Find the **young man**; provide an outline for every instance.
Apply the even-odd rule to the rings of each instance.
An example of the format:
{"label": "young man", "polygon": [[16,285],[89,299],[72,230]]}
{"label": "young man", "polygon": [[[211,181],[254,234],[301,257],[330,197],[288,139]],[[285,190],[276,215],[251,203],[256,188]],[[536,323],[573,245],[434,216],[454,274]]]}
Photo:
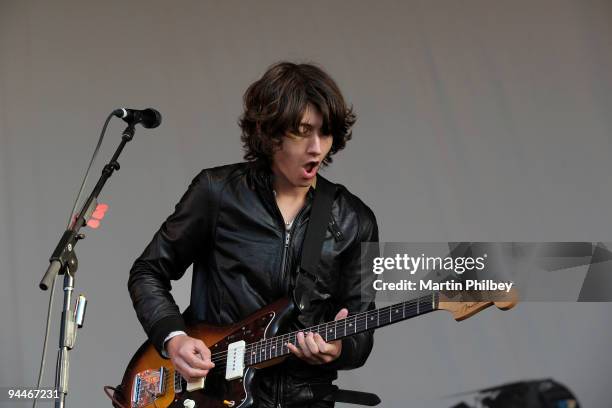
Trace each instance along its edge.
{"label": "young man", "polygon": [[[213,366],[207,346],[202,341],[185,335],[185,322],[170,294],[171,280],[179,279],[190,264],[194,264],[189,318],[224,325],[237,322],[281,297],[292,297],[301,250],[308,221],[319,169],[332,162],[332,155],[344,148],[351,135],[355,117],[334,81],[321,69],[313,65],[282,62],[271,66],[264,75],[247,89],[244,98],[244,111],[240,123],[247,162],[204,170],[195,178],[169,218],[164,223],[131,269],[128,286],[139,319],[153,344],[162,355],[169,357],[177,370],[187,379],[203,378]],[[361,242],[379,241],[375,217],[370,209],[341,185],[337,185],[329,224],[322,250],[315,287],[305,295],[308,301],[288,330],[293,331],[374,308],[374,292],[368,284],[370,273],[362,268]],[[257,371],[255,396],[257,407],[330,407],[331,382],[337,378],[337,370],[355,368],[364,364],[373,346],[372,333],[364,333],[327,343],[318,335],[299,333],[296,344],[288,346],[294,355],[281,364]]]}

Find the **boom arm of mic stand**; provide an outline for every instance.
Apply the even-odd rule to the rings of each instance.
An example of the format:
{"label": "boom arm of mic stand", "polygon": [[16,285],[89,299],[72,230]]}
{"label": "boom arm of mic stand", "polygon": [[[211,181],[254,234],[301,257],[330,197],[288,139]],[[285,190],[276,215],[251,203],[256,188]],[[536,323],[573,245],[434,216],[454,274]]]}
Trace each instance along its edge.
{"label": "boom arm of mic stand", "polygon": [[122,140],[108,164],[105,165],[101,175],[93,190],[81,209],[74,223],[64,232],[50,258],[50,264],[45,273],[39,285],[42,290],[47,290],[53,283],[57,274],[63,274],[65,269],[69,264],[70,258],[74,259],[74,255],[71,254],[78,240],[84,238],[84,235],[79,233],[80,229],[86,225],[87,221],[97,206],[97,198],[103,187],[106,182],[111,176],[115,170],[119,170],[120,166],[117,160],[127,142],[131,141],[134,135],[135,130],[133,125],[129,125],[124,131],[122,135]]}

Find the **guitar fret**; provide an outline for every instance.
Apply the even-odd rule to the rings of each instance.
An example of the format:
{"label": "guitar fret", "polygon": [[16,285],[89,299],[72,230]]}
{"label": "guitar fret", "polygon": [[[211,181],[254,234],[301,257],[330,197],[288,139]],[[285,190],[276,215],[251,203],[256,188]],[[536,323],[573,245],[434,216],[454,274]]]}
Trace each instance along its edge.
{"label": "guitar fret", "polygon": [[278,338],[273,338],[271,342],[271,350],[270,355],[272,358],[277,357],[276,352],[277,354],[277,348]]}
{"label": "guitar fret", "polygon": [[[416,299],[356,314],[337,321],[326,322],[302,330],[305,334],[311,332],[320,335],[325,342],[334,341],[341,338],[380,327],[436,310],[437,304],[437,298],[435,293]],[[296,331],[251,343],[247,348],[249,356],[245,360],[248,365],[254,365],[275,358],[290,354],[287,343],[298,345]]]}
{"label": "guitar fret", "polygon": [[260,354],[260,359],[263,352],[263,359],[259,360],[261,361],[265,361],[266,359],[266,349],[265,344],[266,344],[265,340],[263,340],[261,345]]}
{"label": "guitar fret", "polygon": [[284,335],[283,335],[279,337],[279,347],[280,351],[277,353],[280,353],[276,356],[280,355],[283,355],[285,352],[285,342]]}
{"label": "guitar fret", "polygon": [[[283,347],[287,348],[287,352],[289,352],[288,346],[284,343],[289,343],[290,341],[290,335],[288,334],[286,339],[284,339],[283,343],[286,345]],[[284,335],[283,338],[285,337]]]}

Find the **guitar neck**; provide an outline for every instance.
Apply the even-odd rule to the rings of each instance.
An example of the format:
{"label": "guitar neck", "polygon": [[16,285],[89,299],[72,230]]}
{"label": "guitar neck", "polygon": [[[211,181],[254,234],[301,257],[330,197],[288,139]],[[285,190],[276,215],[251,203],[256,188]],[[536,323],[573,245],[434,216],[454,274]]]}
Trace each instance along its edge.
{"label": "guitar neck", "polygon": [[[364,312],[349,316],[344,319],[328,322],[300,330],[305,333],[311,332],[317,333],[327,342],[336,340],[370,330],[376,329],[422,315],[438,309],[439,296],[436,292],[408,301],[399,303],[385,307]],[[250,366],[290,354],[286,343],[297,344],[297,331],[258,341],[247,345],[245,353],[245,365]]]}

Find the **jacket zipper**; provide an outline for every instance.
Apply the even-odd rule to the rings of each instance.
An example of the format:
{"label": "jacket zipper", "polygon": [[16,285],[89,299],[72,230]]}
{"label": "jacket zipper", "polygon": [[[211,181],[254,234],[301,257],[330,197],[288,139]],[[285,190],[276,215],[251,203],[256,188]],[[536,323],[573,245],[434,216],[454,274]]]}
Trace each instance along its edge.
{"label": "jacket zipper", "polygon": [[[288,253],[294,229],[300,224],[300,218],[306,207],[306,205],[303,206],[294,219],[290,228],[286,228],[283,221],[284,236],[284,240],[279,287],[282,286],[281,290],[284,291],[285,288],[284,283],[286,279],[286,275]],[[276,401],[276,408],[282,408],[281,402],[284,394],[284,370],[281,370],[277,378]],[[282,215],[279,208],[278,212],[282,220]]]}
{"label": "jacket zipper", "polygon": [[[301,217],[305,210],[307,206],[306,203],[300,210],[294,219],[288,231],[283,221],[284,238],[284,242],[280,275],[279,287],[283,292],[285,288],[283,282],[287,281],[286,280],[286,274],[288,253],[291,243],[291,239],[296,226],[299,226],[301,221]],[[282,215],[277,207],[280,218],[282,220]]]}
{"label": "jacket zipper", "polygon": [[[294,225],[297,219],[297,216],[293,222],[292,227],[287,230],[286,226],[284,229],[284,244],[282,257],[281,272],[281,277],[279,282],[279,286],[283,285],[282,290],[284,289],[285,271],[287,263],[287,257]],[[281,404],[283,391],[283,373],[278,373],[277,381],[276,398],[277,405],[276,408],[282,408]]]}
{"label": "jacket zipper", "polygon": [[[287,230],[282,214],[275,199],[273,200],[276,205],[277,214],[283,228],[284,240],[279,284],[279,286],[283,292],[286,273],[288,251],[291,243],[292,232],[293,232],[296,225],[299,225],[301,216],[307,206],[306,202],[294,219],[290,228]],[[276,408],[282,408],[281,402],[282,400],[284,384],[283,377],[284,373],[279,373],[276,383]]]}
{"label": "jacket zipper", "polygon": [[289,230],[285,229],[284,236],[285,236],[282,256],[281,271],[281,277],[280,282],[283,282],[284,278],[286,265],[287,261],[287,255],[289,247],[291,235],[291,230]]}
{"label": "jacket zipper", "polygon": [[277,386],[277,397],[276,399],[277,403],[277,407],[275,408],[282,408],[281,402],[283,397],[283,393],[284,383],[283,378],[284,380],[284,368],[281,373],[279,375],[279,380]]}

